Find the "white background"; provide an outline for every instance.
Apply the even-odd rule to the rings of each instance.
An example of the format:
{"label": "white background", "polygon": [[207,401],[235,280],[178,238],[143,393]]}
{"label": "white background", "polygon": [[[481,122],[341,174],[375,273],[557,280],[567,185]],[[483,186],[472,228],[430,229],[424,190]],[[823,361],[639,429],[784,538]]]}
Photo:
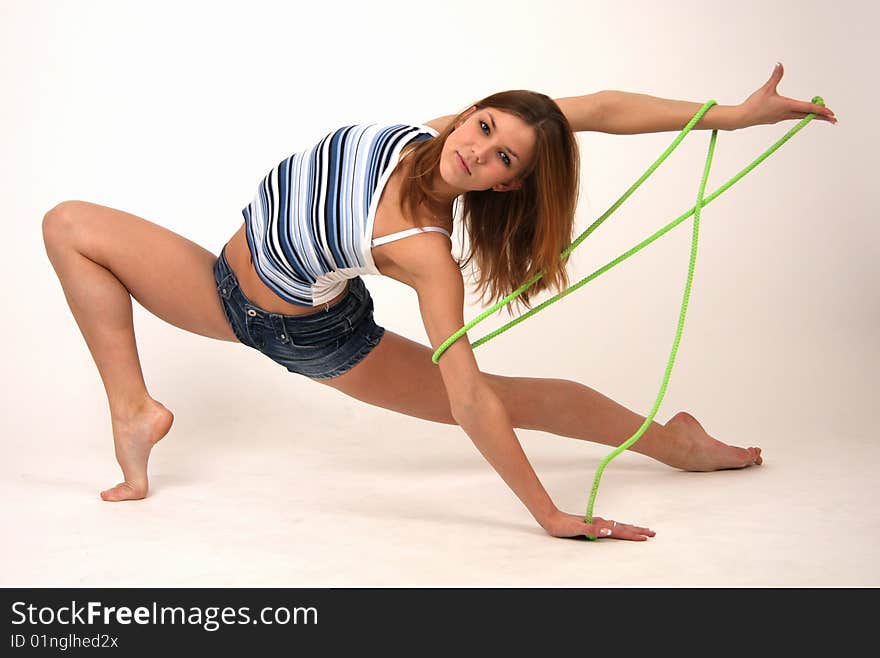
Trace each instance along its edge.
{"label": "white background", "polygon": [[[3,373],[0,520],[9,531],[0,551],[2,585],[305,585],[879,585],[876,436],[880,255],[875,176],[878,135],[876,6],[863,2],[608,2],[491,0],[433,3],[381,0],[363,3],[0,0],[0,177],[6,214],[0,263]],[[653,527],[659,535],[647,544],[561,542],[546,536],[458,428],[431,424],[363,405],[285,371],[248,349],[184,333],[134,305],[139,350],[150,393],[176,413],[175,426],[150,459],[152,495],[140,503],[106,504],[97,492],[119,481],[103,387],[43,247],[40,221],[62,199],[82,199],[126,210],[176,231],[216,253],[237,229],[258,182],[278,161],[344,123],[396,120],[418,123],[462,110],[474,100],[503,89],[535,89],[555,98],[615,89],[702,103],[737,104],[767,81],[777,60],[786,66],[779,93],[803,101],[820,94],[841,120],[836,127],[816,120],[703,212],[697,266],[682,342],[658,422],[686,408],[720,441],[764,448],[763,468],[712,474],[683,474],[627,452],[605,474],[595,513]],[[645,416],[654,404],[671,348],[687,271],[692,223],[689,219],[641,253],[475,352],[483,370],[502,374],[577,379]],[[575,252],[570,276],[575,283],[693,206],[710,134],[695,130],[658,171]],[[675,138],[673,132],[632,136],[580,133],[582,173],[578,234],[610,207]],[[583,510],[603,447],[522,430],[519,437],[555,503],[573,514]],[[714,191],[795,125],[791,122],[720,133],[707,191]],[[367,277],[380,325],[425,342],[414,292],[395,281]],[[474,340],[506,319],[502,313],[469,333]],[[465,319],[482,310],[472,298]]]}

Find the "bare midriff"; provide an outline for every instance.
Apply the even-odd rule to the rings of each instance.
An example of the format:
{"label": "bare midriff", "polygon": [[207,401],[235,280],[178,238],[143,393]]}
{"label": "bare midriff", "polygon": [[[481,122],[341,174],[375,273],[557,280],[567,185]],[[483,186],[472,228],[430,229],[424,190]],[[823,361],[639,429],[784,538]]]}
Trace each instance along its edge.
{"label": "bare midriff", "polygon": [[226,245],[225,252],[226,258],[238,281],[243,294],[259,307],[268,312],[286,315],[305,315],[321,311],[328,304],[332,306],[343,298],[349,287],[348,281],[344,291],[325,304],[315,307],[300,306],[288,302],[279,296],[260,279],[253,264],[246,236],[246,228],[244,222]]}

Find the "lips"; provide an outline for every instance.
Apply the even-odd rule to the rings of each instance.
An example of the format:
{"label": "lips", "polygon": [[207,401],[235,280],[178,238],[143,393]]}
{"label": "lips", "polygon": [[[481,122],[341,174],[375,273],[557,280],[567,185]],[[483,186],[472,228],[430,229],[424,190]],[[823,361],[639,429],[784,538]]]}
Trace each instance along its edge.
{"label": "lips", "polygon": [[461,166],[468,175],[471,175],[471,173],[465,162],[458,152],[455,153],[458,158]]}

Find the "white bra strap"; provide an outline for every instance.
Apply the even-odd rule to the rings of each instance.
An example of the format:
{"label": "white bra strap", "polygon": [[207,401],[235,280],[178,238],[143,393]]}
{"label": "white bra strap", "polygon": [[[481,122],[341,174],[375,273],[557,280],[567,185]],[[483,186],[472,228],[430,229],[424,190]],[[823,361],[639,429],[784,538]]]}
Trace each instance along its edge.
{"label": "white bra strap", "polygon": [[434,231],[444,233],[446,236],[451,238],[450,234],[445,228],[433,226],[429,226],[425,227],[416,227],[408,229],[377,238],[372,240],[371,247],[375,247],[384,244],[426,231]]}

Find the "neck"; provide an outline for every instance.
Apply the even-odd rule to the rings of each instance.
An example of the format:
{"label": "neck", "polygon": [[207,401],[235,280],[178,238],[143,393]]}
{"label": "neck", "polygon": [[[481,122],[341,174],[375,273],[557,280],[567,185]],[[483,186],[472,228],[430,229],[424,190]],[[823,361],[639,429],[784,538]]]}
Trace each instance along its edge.
{"label": "neck", "polygon": [[[433,211],[428,210],[434,219],[451,223],[452,219],[453,204],[456,198],[466,191],[449,185],[442,177],[437,166],[428,175],[428,187],[437,199]],[[412,172],[407,169],[406,175]]]}
{"label": "neck", "polygon": [[447,206],[451,209],[455,199],[467,191],[453,186],[452,186],[445,181],[440,174],[439,165],[432,170],[429,188],[441,199],[444,206]]}

